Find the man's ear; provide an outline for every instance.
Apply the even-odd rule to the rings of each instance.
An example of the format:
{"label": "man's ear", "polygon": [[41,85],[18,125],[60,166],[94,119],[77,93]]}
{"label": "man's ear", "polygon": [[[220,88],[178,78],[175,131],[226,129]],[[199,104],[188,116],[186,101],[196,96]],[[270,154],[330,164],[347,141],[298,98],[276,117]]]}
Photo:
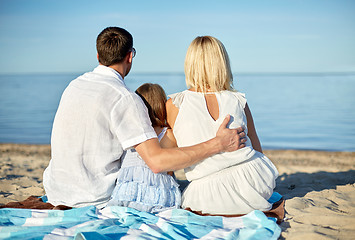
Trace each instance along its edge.
{"label": "man's ear", "polygon": [[133,57],[133,53],[131,52],[130,51],[127,55],[128,59],[127,58],[128,62],[129,63],[130,63],[131,65]]}
{"label": "man's ear", "polygon": [[99,62],[99,54],[97,52],[97,59]]}

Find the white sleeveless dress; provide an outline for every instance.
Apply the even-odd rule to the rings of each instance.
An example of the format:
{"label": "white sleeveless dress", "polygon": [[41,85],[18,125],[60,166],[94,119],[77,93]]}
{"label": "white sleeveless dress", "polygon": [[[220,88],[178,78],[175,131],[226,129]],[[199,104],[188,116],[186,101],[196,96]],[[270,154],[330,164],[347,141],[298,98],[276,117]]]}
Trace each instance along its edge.
{"label": "white sleeveless dress", "polygon": [[[181,202],[181,194],[178,183],[174,179],[174,178],[166,173],[153,173],[144,161],[134,149],[128,149],[122,157],[122,166],[118,173],[116,184],[107,206],[122,206],[134,208],[141,211],[151,212],[154,213],[173,208],[180,208]],[[168,128],[164,128],[162,132],[158,136],[159,141],[163,138]]]}
{"label": "white sleeveless dress", "polygon": [[[275,181],[278,176],[278,171],[271,161],[263,154],[253,149],[249,138],[247,138],[246,147],[233,152],[228,152],[217,154],[185,169],[186,176],[190,183],[183,193],[182,200],[182,208],[190,208],[195,211],[200,211],[203,213],[228,215],[241,214],[245,214],[256,209],[263,211],[271,210],[272,205],[267,201],[271,196],[275,187]],[[245,95],[239,92],[225,91],[215,93],[219,107],[219,117],[216,121],[210,116],[203,93],[186,90],[185,91],[170,95],[173,103],[179,110],[173,129],[173,132],[179,147],[184,147],[194,145],[209,140],[216,136],[216,132],[228,113],[232,116],[231,120],[229,124],[229,128],[235,128],[243,126],[247,135],[247,120],[244,110],[246,103]]]}

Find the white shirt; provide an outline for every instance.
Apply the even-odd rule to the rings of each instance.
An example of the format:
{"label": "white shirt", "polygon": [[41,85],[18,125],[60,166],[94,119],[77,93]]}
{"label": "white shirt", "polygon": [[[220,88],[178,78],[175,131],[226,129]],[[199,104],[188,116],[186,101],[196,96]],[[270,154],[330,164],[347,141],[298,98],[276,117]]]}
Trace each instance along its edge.
{"label": "white shirt", "polygon": [[116,176],[121,164],[120,158],[124,150],[157,136],[151,125],[146,107],[140,98],[134,93],[127,89],[120,74],[111,68],[100,65],[91,72],[86,73],[71,82],[63,94],[54,120],[51,141],[52,158],[44,173],[43,183],[49,202],[54,205],[62,204],[73,207],[79,207],[93,205],[104,207],[109,199],[115,184]]}

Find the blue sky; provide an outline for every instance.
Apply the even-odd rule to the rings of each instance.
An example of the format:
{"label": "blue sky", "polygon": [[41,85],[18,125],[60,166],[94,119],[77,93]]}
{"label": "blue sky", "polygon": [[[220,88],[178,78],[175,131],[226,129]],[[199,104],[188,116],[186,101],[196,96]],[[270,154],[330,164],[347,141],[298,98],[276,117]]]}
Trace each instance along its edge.
{"label": "blue sky", "polygon": [[211,1],[207,0],[187,1],[139,0],[123,1],[117,0],[91,1],[17,0],[0,0],[0,73],[78,72],[89,71],[97,65],[95,42],[98,33],[107,26],[120,26],[132,33],[137,54],[132,71],[136,73],[157,72],[183,72],[183,62],[188,45],[197,35],[213,35],[223,42],[229,54],[233,72],[355,72],[355,1],[337,0],[257,0],[243,1],[239,0]]}

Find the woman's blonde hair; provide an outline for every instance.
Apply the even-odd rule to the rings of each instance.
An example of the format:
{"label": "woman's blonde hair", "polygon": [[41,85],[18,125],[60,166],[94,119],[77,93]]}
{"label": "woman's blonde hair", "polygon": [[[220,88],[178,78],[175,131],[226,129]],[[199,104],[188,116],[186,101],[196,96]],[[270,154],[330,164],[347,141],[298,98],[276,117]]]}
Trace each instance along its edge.
{"label": "woman's blonde hair", "polygon": [[148,109],[150,119],[153,127],[168,127],[167,121],[166,120],[167,118],[167,114],[165,104],[167,100],[167,98],[164,89],[158,84],[148,83],[146,83],[137,88],[136,93],[140,96],[147,107]]}
{"label": "woman's blonde hair", "polygon": [[224,46],[218,39],[210,36],[199,36],[194,39],[190,45],[187,51],[184,68],[185,70],[186,83],[188,87],[194,87],[197,91],[206,92],[209,90],[215,92],[226,90],[233,90],[233,78],[228,55]]}

